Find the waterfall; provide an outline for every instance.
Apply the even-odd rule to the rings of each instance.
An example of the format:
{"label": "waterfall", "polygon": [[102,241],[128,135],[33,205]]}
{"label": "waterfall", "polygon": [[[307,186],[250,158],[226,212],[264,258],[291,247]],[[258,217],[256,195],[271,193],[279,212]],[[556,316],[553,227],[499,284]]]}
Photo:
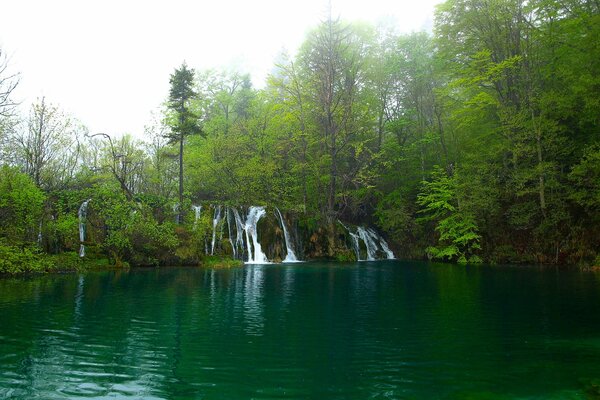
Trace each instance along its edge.
{"label": "waterfall", "polygon": [[221,208],[223,208],[219,205],[220,206],[216,206],[213,221],[213,230],[211,246],[211,255],[214,255],[214,251],[216,239],[216,230],[219,223],[221,219]]}
{"label": "waterfall", "polygon": [[284,233],[284,237],[286,246],[287,254],[283,262],[288,263],[298,262],[297,258],[292,247],[291,240],[289,233],[286,226],[282,215],[279,209],[276,207],[277,214],[279,217],[280,222]]}
{"label": "waterfall", "polygon": [[42,244],[43,239],[42,234],[42,221],[40,221],[39,226],[37,240],[38,245],[41,246]]}
{"label": "waterfall", "polygon": [[233,213],[231,208],[227,208],[226,213],[227,222],[228,230],[228,238],[232,248],[233,258],[237,260],[237,249],[232,237],[232,230],[231,226],[232,222],[232,213]]}
{"label": "waterfall", "polygon": [[86,223],[88,203],[92,199],[88,199],[82,203],[78,211],[79,223],[79,230],[80,246],[79,257],[85,257],[85,247],[84,243],[86,239]]}
{"label": "waterfall", "polygon": [[200,219],[202,206],[200,205],[193,205],[192,208],[194,211],[195,218],[194,220],[194,224],[193,226],[195,231],[197,224],[199,220]]}
{"label": "waterfall", "polygon": [[351,231],[348,227],[338,220],[339,223],[347,230],[350,235],[352,239],[354,250],[356,255],[356,259],[357,261],[361,261],[360,257],[360,253],[359,236]]}
{"label": "waterfall", "polygon": [[244,224],[237,209],[236,208],[232,208],[234,216],[236,227],[236,238],[235,247],[240,251],[239,255],[243,257],[244,245]]}
{"label": "waterfall", "polygon": [[[266,256],[263,252],[260,244],[258,241],[257,225],[260,218],[266,214],[264,207],[251,206],[249,210],[245,226],[244,227],[247,243],[248,259],[247,264],[261,264],[268,263],[268,260]],[[253,258],[252,246],[253,245],[254,251],[254,256]],[[250,243],[250,236],[252,239],[252,245]]]}
{"label": "waterfall", "polygon": [[367,251],[367,261],[372,261],[376,260],[376,253],[378,248],[377,245],[376,240],[371,232],[362,227],[358,227],[357,230],[358,236],[362,239],[365,244]]}
{"label": "waterfall", "polygon": [[378,236],[380,245],[386,255],[387,259],[391,260],[395,260],[396,258],[394,254],[390,248],[389,247],[388,243],[380,236]]}
{"label": "waterfall", "polygon": [[179,204],[177,203],[175,204],[173,204],[172,208],[174,215],[176,225],[180,223],[179,216]]}
{"label": "waterfall", "polygon": [[366,261],[373,261],[377,259],[377,253],[380,247],[384,254],[386,254],[386,258],[392,260],[396,258],[386,241],[371,228],[357,227],[357,232],[353,233],[348,227],[338,220],[338,221],[348,232],[352,239],[354,250],[356,254],[357,261],[365,261],[360,258],[360,239],[364,242],[367,252],[367,257]]}

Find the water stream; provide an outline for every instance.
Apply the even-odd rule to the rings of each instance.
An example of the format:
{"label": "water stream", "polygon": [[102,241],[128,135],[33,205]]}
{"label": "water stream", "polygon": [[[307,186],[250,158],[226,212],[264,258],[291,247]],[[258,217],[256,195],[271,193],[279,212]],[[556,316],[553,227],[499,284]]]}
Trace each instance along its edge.
{"label": "water stream", "polygon": [[285,263],[289,263],[300,262],[297,258],[293,249],[292,242],[289,232],[286,226],[285,221],[279,209],[276,208],[277,215],[283,230],[287,254],[283,262]]}
{"label": "water stream", "polygon": [[[269,262],[261,247],[260,243],[258,241],[258,235],[257,226],[258,222],[266,213],[264,207],[259,207],[253,206],[249,208],[247,219],[244,228],[246,235],[247,243],[248,259],[247,264],[264,264]],[[252,244],[250,241],[251,238]]]}
{"label": "water stream", "polygon": [[85,257],[85,247],[84,243],[86,239],[86,224],[88,203],[92,199],[88,199],[81,204],[78,211],[79,225],[79,234],[80,244],[79,257]]}

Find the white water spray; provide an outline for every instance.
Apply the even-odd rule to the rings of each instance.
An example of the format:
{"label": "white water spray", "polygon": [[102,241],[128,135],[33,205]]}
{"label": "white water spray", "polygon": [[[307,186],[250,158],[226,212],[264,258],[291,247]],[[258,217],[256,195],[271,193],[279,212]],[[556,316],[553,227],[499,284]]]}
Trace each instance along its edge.
{"label": "white water spray", "polygon": [[380,236],[379,238],[380,244],[381,247],[386,254],[387,259],[391,260],[395,260],[396,258],[394,254],[390,248],[389,247],[388,243]]}
{"label": "white water spray", "polygon": [[358,236],[362,239],[365,244],[367,252],[367,261],[372,261],[376,260],[377,244],[371,232],[362,227],[358,227],[357,230]]}
{"label": "white water spray", "polygon": [[79,230],[80,246],[79,257],[85,257],[85,247],[84,243],[86,238],[86,224],[88,203],[92,199],[88,199],[82,203],[78,211],[79,223]]}
{"label": "white water spray", "polygon": [[233,258],[236,259],[237,257],[237,251],[232,235],[232,215],[233,213],[232,208],[227,208],[226,213],[226,217],[228,229],[228,238],[231,245],[232,249]]}
{"label": "white water spray", "polygon": [[194,216],[195,216],[193,228],[195,230],[197,227],[197,225],[201,215],[201,211],[202,207],[201,205],[193,205],[192,208],[194,211]]}
{"label": "white water spray", "polygon": [[219,223],[221,219],[221,211],[222,207],[219,205],[220,206],[216,206],[213,221],[213,229],[211,247],[211,255],[214,255],[214,251],[216,240],[216,230]]}
{"label": "white water spray", "polygon": [[232,207],[232,209],[234,216],[236,228],[236,237],[235,246],[239,251],[240,259],[243,255],[244,247],[244,224],[237,209]]}
{"label": "white water spray", "polygon": [[38,245],[41,246],[42,244],[43,239],[42,234],[42,221],[40,221],[39,226],[37,240]]}
{"label": "white water spray", "polygon": [[351,237],[357,261],[361,261],[360,257],[360,253],[359,236],[351,231],[348,227],[338,220],[339,223],[347,230]]}
{"label": "white water spray", "polygon": [[283,262],[286,263],[290,263],[299,262],[296,256],[292,246],[292,242],[284,220],[280,211],[277,207],[276,210],[278,216],[284,233],[284,237],[286,246],[287,254]]}
{"label": "white water spray", "polygon": [[[263,253],[262,248],[258,240],[257,224],[261,217],[266,214],[264,207],[251,206],[249,210],[245,226],[244,227],[247,243],[248,259],[247,264],[264,264],[269,262],[265,254]],[[250,242],[250,237],[252,240],[252,245]],[[254,250],[254,254],[252,250],[252,246]]]}
{"label": "white water spray", "polygon": [[367,257],[366,261],[373,261],[377,259],[377,253],[380,249],[386,256],[386,258],[392,260],[396,258],[386,241],[371,228],[357,227],[357,233],[353,232],[340,221],[338,221],[348,232],[351,237],[355,253],[356,253],[357,261],[365,261],[360,258],[360,239],[364,242],[367,252]]}

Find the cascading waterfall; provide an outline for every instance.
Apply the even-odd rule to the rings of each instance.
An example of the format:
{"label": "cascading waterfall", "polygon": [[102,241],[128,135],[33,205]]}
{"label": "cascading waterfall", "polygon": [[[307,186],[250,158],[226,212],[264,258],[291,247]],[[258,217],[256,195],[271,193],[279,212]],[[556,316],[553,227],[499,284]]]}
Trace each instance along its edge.
{"label": "cascading waterfall", "polygon": [[234,242],[232,236],[232,226],[231,228],[232,222],[232,215],[233,213],[231,208],[226,209],[226,215],[228,230],[228,238],[232,248],[233,258],[237,260],[237,250]]}
{"label": "cascading waterfall", "polygon": [[213,221],[213,229],[211,247],[211,255],[214,255],[214,251],[216,239],[216,230],[219,223],[221,219],[221,211],[222,207],[220,206],[216,206]]}
{"label": "cascading waterfall", "polygon": [[[247,264],[263,264],[269,262],[265,254],[263,253],[262,248],[258,240],[257,224],[261,217],[266,214],[264,207],[251,206],[249,210],[245,226],[244,227],[247,243],[248,259]],[[250,237],[252,240],[252,245],[250,242]],[[252,250],[252,246],[254,250],[254,254]]]}
{"label": "cascading waterfall", "polygon": [[369,231],[362,227],[358,227],[357,230],[358,236],[362,239],[365,244],[367,252],[367,261],[372,261],[376,260],[377,244],[373,236]]}
{"label": "cascading waterfall", "polygon": [[379,238],[380,245],[386,255],[387,259],[391,260],[395,260],[396,258],[394,254],[390,248],[388,244],[380,235]]}
{"label": "cascading waterfall", "polygon": [[361,261],[360,257],[360,253],[359,236],[351,231],[348,227],[338,220],[339,223],[347,230],[351,237],[353,244],[354,249],[356,256],[357,261]]}
{"label": "cascading waterfall", "polygon": [[280,211],[277,207],[276,210],[278,216],[284,233],[284,237],[286,246],[287,254],[283,262],[288,263],[299,262],[296,256],[291,243],[291,239],[284,220]]}
{"label": "cascading waterfall", "polygon": [[193,205],[192,208],[194,211],[195,218],[194,220],[194,224],[193,226],[195,231],[197,224],[199,220],[200,219],[202,206],[200,205]]}
{"label": "cascading waterfall", "polygon": [[88,203],[92,199],[88,199],[82,203],[78,211],[79,223],[79,230],[80,246],[79,257],[85,257],[85,247],[84,243],[86,238],[86,223]]}
{"label": "cascading waterfall", "polygon": [[172,210],[174,214],[175,223],[178,224],[180,223],[179,216],[179,204],[177,203],[178,204],[173,204],[172,209]]}
{"label": "cascading waterfall", "polygon": [[235,246],[239,251],[239,255],[243,257],[244,245],[244,224],[239,213],[237,209],[232,207],[233,212],[236,226],[236,239]]}
{"label": "cascading waterfall", "polygon": [[[240,209],[223,205],[211,205],[214,211],[212,221],[212,240],[210,234],[204,236],[205,253],[212,255],[223,251],[220,246],[224,240],[228,240],[231,246],[231,252],[227,251],[234,259],[244,260],[249,264],[255,264],[270,263],[258,240],[258,233],[257,226],[260,219],[267,214],[264,207],[252,206],[247,209],[247,213]],[[379,259],[396,259],[388,244],[374,229],[363,226],[355,227],[348,227],[338,220],[341,225],[346,229],[351,240],[351,247],[355,253],[357,261],[373,261]],[[301,262],[296,254],[293,229],[291,231],[280,209],[275,207],[274,213],[283,232],[286,250],[286,254],[283,263],[290,263]],[[80,208],[80,239],[81,243],[80,256],[85,256],[85,217],[88,199]],[[200,221],[203,205],[192,205],[194,216],[193,230],[196,230]],[[272,237],[273,227],[268,227],[267,237]],[[172,211],[179,211],[176,204]]]}
{"label": "cascading waterfall", "polygon": [[42,234],[42,221],[40,221],[39,226],[37,240],[38,245],[41,246],[42,244],[43,239]]}
{"label": "cascading waterfall", "polygon": [[364,242],[367,252],[367,257],[366,261],[373,261],[377,259],[377,253],[380,247],[386,258],[392,260],[396,258],[386,241],[371,228],[357,227],[357,233],[352,232],[349,228],[340,221],[338,221],[348,232],[352,239],[354,250],[356,254],[357,261],[365,261],[360,258],[360,239]]}

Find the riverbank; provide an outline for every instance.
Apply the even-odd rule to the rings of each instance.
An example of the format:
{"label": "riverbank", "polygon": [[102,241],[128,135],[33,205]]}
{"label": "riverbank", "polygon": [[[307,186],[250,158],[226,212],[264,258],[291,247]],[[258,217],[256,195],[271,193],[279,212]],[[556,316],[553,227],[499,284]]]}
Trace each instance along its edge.
{"label": "riverbank", "polygon": [[[108,258],[89,256],[81,257],[75,252],[67,252],[53,255],[45,253],[36,247],[19,247],[0,244],[0,276],[6,276],[28,274],[65,273],[98,270],[126,269],[130,268],[130,264],[126,262],[115,263]],[[197,262],[185,264],[177,264],[192,267],[225,268],[239,267],[244,265],[243,261],[224,256],[206,256]],[[150,267],[151,265],[135,265],[138,267]],[[159,265],[152,265],[155,268]]]}
{"label": "riverbank", "polygon": [[[214,255],[208,255],[193,263],[186,263],[157,265],[131,265],[126,262],[116,263],[105,257],[97,257],[91,256],[81,257],[75,252],[68,252],[55,255],[46,254],[35,248],[30,247],[20,248],[13,246],[0,245],[0,276],[16,276],[32,274],[55,274],[93,271],[126,270],[130,268],[168,268],[174,265],[179,267],[224,269],[242,267],[246,264],[243,261],[226,256]],[[570,265],[540,264],[508,263],[497,264],[491,263],[486,265],[497,267],[516,268],[524,267],[555,268],[567,270],[575,270],[589,272],[600,272],[600,262],[596,265]],[[472,264],[445,263],[437,261],[431,261],[426,264],[450,264],[459,266],[480,265],[480,263]],[[341,264],[356,261],[336,258],[327,261]],[[426,260],[403,260],[407,262],[423,262]],[[312,259],[307,262],[318,262],[320,259]],[[274,264],[280,264],[282,260],[278,260]],[[359,261],[366,264],[370,261]],[[290,265],[283,262],[281,265]]]}

